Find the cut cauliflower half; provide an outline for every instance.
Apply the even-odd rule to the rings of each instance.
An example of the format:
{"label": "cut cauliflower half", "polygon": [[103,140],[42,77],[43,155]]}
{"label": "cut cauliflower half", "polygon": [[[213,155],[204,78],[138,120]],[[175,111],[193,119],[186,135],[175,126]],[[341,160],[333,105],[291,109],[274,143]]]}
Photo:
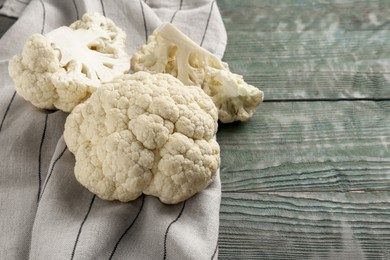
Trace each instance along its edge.
{"label": "cut cauliflower half", "polygon": [[111,200],[129,201],[138,198],[142,193],[158,197],[164,203],[173,204],[187,199],[206,188],[214,180],[220,165],[220,149],[215,137],[218,125],[218,112],[210,97],[199,88],[192,86],[185,86],[174,77],[168,74],[152,74],[145,72],[138,72],[132,75],[123,75],[97,89],[87,101],[76,106],[67,118],[65,126],[64,138],[69,149],[75,156],[76,162],[74,171],[77,181],[101,198]]}
{"label": "cut cauliflower half", "polygon": [[170,23],[165,23],[156,29],[148,39],[147,44],[142,46],[132,57],[131,62],[131,67],[133,71],[146,71],[152,73],[168,73],[176,77],[186,85],[195,85],[201,87],[212,99],[219,111],[219,120],[224,123],[236,121],[245,121],[252,117],[257,107],[263,100],[263,92],[253,86],[246,83],[241,75],[235,74],[230,71],[227,63],[223,62],[217,57],[194,42]]}
{"label": "cut cauliflower half", "polygon": [[130,59],[125,50],[126,35],[124,31],[119,28],[109,19],[97,13],[83,15],[81,20],[76,21],[68,27],[64,26],[56,29],[44,35],[40,34],[34,34],[27,39],[21,54],[13,57],[9,63],[9,73],[14,82],[17,93],[37,107],[44,109],[58,109],[68,112],[76,105],[88,98],[103,82],[111,81],[115,77],[127,73],[130,69]]}

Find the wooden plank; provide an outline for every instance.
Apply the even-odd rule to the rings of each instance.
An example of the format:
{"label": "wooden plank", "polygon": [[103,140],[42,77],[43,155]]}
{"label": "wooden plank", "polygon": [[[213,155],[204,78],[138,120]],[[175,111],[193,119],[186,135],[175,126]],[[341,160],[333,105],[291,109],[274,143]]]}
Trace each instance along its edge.
{"label": "wooden plank", "polygon": [[[225,259],[390,259],[390,227],[389,223],[390,191],[390,105],[389,101],[373,102],[354,101],[350,102],[282,102],[264,103],[250,122],[220,126],[218,137],[222,153],[221,175],[223,192],[220,219],[219,257]],[[339,1],[293,0],[246,1],[218,0],[228,34],[228,44],[224,60],[230,64],[232,70],[243,75],[247,81],[265,91],[266,100],[325,100],[350,99],[385,100],[390,98],[390,67],[387,43],[390,38],[388,18],[390,10],[389,1],[368,1],[346,0]]]}
{"label": "wooden plank", "polygon": [[390,259],[390,196],[390,192],[360,192],[338,193],[327,192],[261,193],[232,193],[224,192],[223,196],[220,215],[221,223],[219,243],[219,258],[224,259],[361,259]]}
{"label": "wooden plank", "polygon": [[238,30],[256,31],[268,32],[277,30],[282,31],[296,31],[298,32],[311,30],[322,31],[335,22],[339,22],[340,28],[344,30],[353,31],[363,31],[390,30],[390,25],[388,22],[390,11],[390,2],[386,0],[344,0],[340,1],[328,0],[247,0],[243,1],[229,0],[218,0],[218,5],[221,11],[225,23],[230,31]]}
{"label": "wooden plank", "polygon": [[229,63],[233,71],[243,75],[248,82],[264,91],[266,99],[334,98],[380,98],[390,99],[390,51],[387,45],[390,38],[390,24],[387,19],[390,15],[390,1],[239,1],[224,0],[218,1],[228,34],[228,43],[224,60]]}
{"label": "wooden plank", "polygon": [[221,174],[223,191],[335,191],[368,190],[390,190],[390,102],[354,101],[355,102],[341,101],[337,102],[277,102],[263,103],[250,122],[221,125],[217,135],[217,139],[221,147]]}

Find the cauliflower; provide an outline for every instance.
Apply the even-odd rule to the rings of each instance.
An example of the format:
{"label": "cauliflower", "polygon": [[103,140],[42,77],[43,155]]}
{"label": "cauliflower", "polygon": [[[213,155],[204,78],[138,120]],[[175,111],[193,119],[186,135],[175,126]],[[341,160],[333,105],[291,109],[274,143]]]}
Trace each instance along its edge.
{"label": "cauliflower", "polygon": [[68,27],[64,26],[50,32],[45,35],[34,34],[27,39],[21,54],[12,58],[9,63],[9,73],[14,82],[17,93],[37,107],[44,109],[60,109],[64,111],[71,111],[73,107],[86,99],[104,82],[110,81],[115,77],[130,71],[130,58],[125,51],[126,34],[110,20],[98,14],[84,14],[81,20],[75,22]]}
{"label": "cauliflower", "polygon": [[92,192],[104,199],[126,201],[134,200],[143,193],[159,197],[162,202],[172,204],[185,200],[207,187],[214,179],[220,164],[220,148],[214,137],[217,131],[218,112],[210,97],[199,88],[192,86],[184,86],[179,80],[168,74],[150,74],[145,71],[121,76],[108,83],[104,84],[94,92],[88,100],[76,106],[66,120],[64,138],[69,149],[75,155],[76,161],[74,172],[78,181]]}
{"label": "cauliflower", "polygon": [[236,121],[246,121],[252,116],[256,109],[256,107],[263,99],[263,92],[253,86],[247,84],[240,75],[230,72],[228,64],[223,62],[215,56],[197,44],[177,29],[171,23],[166,23],[155,30],[153,34],[149,37],[146,45],[145,45],[132,56],[131,63],[131,67],[133,71],[146,71],[152,73],[169,73],[176,77],[186,85],[193,85],[201,87],[212,99],[219,111],[219,120],[224,123]]}

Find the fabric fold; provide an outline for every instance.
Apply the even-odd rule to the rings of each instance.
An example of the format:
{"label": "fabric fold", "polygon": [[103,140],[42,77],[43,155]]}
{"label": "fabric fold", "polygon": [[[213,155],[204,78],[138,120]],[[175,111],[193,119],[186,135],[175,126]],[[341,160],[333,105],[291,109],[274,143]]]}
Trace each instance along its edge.
{"label": "fabric fold", "polygon": [[5,0],[0,10],[0,15],[3,15],[11,17],[18,18],[23,12],[25,8],[30,2],[32,0],[7,0],[6,2]]}
{"label": "fabric fold", "polygon": [[170,21],[196,42],[215,54],[222,58],[226,44],[226,34],[216,1],[208,0],[195,1],[183,0],[114,1],[102,0],[22,0],[26,5],[14,0],[6,0],[1,13],[7,12],[5,6],[16,6],[10,16],[19,17],[17,21],[0,40],[0,144],[0,207],[2,211],[0,225],[2,232],[0,239],[0,255],[6,259],[217,259],[217,250],[221,185],[219,175],[207,189],[185,202],[174,205],[165,205],[154,197],[143,196],[132,202],[103,201],[81,186],[76,180],[73,173],[74,157],[66,147],[62,134],[67,114],[60,111],[49,113],[35,108],[16,94],[7,70],[8,61],[12,56],[21,52],[25,40],[33,33],[45,33],[60,26],[68,25],[87,12],[98,12],[104,14],[125,30],[127,37],[127,51],[131,54],[145,43],[147,37],[161,23]]}

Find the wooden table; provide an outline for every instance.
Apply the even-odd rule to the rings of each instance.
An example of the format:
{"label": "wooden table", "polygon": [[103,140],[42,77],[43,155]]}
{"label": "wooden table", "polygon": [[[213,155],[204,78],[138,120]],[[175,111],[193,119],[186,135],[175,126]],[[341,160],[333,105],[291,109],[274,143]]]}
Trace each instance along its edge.
{"label": "wooden table", "polygon": [[[222,152],[221,172],[223,195],[220,218],[219,259],[390,259],[390,0],[341,0],[337,1],[323,0],[217,0],[229,37],[224,60],[229,63],[232,70],[244,76],[247,81],[265,92],[265,100],[250,122],[220,125],[218,137]],[[0,16],[3,29],[14,21]]]}
{"label": "wooden table", "polygon": [[217,0],[228,34],[228,45],[224,58],[234,72],[244,75],[247,82],[263,90],[266,98],[250,122],[220,126],[217,137],[222,149],[221,175],[223,195],[220,218],[219,259],[390,259],[390,0],[372,1],[350,0],[335,1],[309,0],[244,0]]}

